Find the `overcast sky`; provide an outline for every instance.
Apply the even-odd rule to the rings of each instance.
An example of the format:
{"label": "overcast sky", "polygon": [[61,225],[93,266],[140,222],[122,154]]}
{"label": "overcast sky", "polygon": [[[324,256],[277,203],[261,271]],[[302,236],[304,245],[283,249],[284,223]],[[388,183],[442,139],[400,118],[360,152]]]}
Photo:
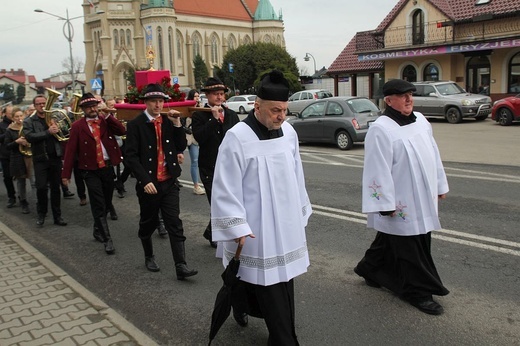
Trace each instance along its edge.
{"label": "overcast sky", "polygon": [[[330,0],[326,1],[306,0],[270,0],[276,12],[282,10],[285,29],[285,38],[288,52],[296,58],[300,71],[312,72],[314,68],[313,60],[304,62],[305,53],[310,53],[315,59],[317,69],[330,66],[356,32],[375,29],[378,25],[395,5],[398,0],[366,0],[362,1],[346,0]],[[33,12],[36,8],[64,17],[68,8],[70,18],[82,16],[82,0],[24,0],[12,1],[2,0],[2,9],[0,13],[0,68],[11,69],[23,68],[28,74],[35,75],[39,81],[63,70],[62,61],[69,58],[69,46],[62,30],[64,22],[47,14]],[[75,31],[73,41],[73,57],[84,62],[85,58],[83,39],[83,18],[71,20]]]}

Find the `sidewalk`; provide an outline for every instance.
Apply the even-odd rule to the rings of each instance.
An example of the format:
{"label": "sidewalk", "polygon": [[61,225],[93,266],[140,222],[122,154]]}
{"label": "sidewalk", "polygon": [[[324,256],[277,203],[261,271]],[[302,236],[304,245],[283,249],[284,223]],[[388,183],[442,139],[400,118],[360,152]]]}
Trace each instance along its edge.
{"label": "sidewalk", "polygon": [[156,343],[63,271],[0,221],[0,346],[15,345],[129,345],[156,345]]}

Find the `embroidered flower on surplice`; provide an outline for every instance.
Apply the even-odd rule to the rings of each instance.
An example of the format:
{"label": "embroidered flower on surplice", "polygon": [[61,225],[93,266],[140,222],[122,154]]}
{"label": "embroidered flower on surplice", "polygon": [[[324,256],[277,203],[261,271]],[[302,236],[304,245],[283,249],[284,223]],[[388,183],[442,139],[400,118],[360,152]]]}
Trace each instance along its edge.
{"label": "embroidered flower on surplice", "polygon": [[380,197],[383,195],[377,190],[382,186],[378,185],[375,181],[368,187],[374,191],[369,195],[373,198],[375,198],[378,200],[380,200]]}

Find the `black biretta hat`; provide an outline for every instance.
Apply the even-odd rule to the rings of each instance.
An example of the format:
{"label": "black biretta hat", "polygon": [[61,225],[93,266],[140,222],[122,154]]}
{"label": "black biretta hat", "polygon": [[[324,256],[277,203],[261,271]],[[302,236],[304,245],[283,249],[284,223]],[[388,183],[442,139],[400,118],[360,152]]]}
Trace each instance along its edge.
{"label": "black biretta hat", "polygon": [[160,98],[167,100],[171,98],[166,94],[165,94],[163,89],[161,85],[154,83],[156,84],[148,84],[145,89],[144,92],[143,96],[141,96],[141,99]]}
{"label": "black biretta hat", "polygon": [[386,96],[397,94],[402,94],[406,93],[410,91],[416,91],[416,87],[411,83],[407,81],[399,79],[394,79],[387,82],[383,85],[383,95]]}
{"label": "black biretta hat", "polygon": [[79,101],[79,106],[82,107],[88,107],[92,106],[97,105],[102,101],[94,97],[95,96],[91,93],[87,93],[83,94]]}
{"label": "black biretta hat", "polygon": [[258,90],[257,95],[260,99],[264,100],[281,101],[288,101],[289,95],[289,84],[281,71],[277,70],[272,70],[272,71],[262,76]]}
{"label": "black biretta hat", "polygon": [[223,90],[224,92],[228,92],[228,89],[221,80],[215,77],[212,77],[208,78],[204,85],[201,89],[201,91],[206,92]]}

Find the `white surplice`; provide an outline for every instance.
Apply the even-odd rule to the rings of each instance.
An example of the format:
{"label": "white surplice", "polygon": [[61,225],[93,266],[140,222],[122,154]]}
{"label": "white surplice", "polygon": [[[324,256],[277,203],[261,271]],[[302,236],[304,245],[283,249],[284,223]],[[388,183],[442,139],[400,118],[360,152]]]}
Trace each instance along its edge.
{"label": "white surplice", "polygon": [[[367,226],[388,234],[409,236],[414,235],[424,234],[441,228],[438,216],[438,195],[447,193],[449,189],[447,180],[436,142],[433,137],[431,125],[421,113],[413,112],[417,117],[416,122],[401,127],[393,120],[386,116],[379,117],[370,127],[365,140],[365,157],[363,174],[362,199],[362,211],[368,214]],[[396,210],[396,215],[392,217],[379,215],[379,211],[391,211]]]}
{"label": "white surplice", "polygon": [[227,132],[223,141],[219,148],[212,189],[211,217],[212,223],[212,240],[219,242],[219,250],[225,267],[236,251],[238,245],[232,240],[253,233],[257,238],[247,238],[240,257],[239,275],[244,282],[265,286],[287,281],[307,271],[309,260],[306,241],[305,228],[312,210],[305,186],[303,169],[299,152],[298,138],[292,126],[286,123],[282,124],[283,137],[261,141],[246,123],[240,122]]}

